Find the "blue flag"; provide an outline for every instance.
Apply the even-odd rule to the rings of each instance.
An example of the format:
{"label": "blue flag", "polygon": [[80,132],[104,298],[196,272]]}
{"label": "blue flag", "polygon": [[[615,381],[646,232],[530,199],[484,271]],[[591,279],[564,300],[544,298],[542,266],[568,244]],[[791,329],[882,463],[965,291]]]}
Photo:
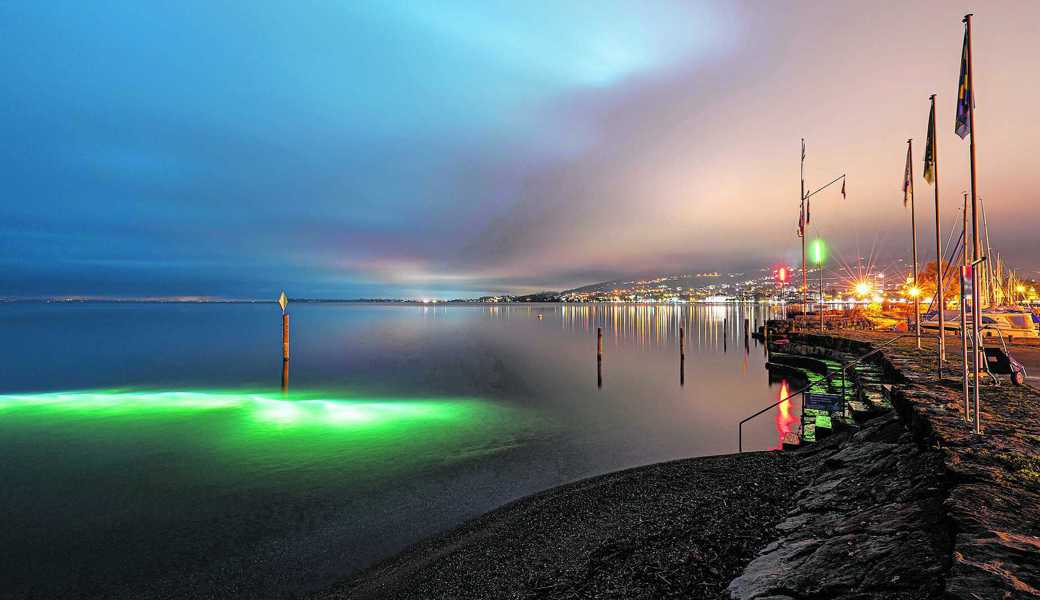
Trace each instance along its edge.
{"label": "blue flag", "polygon": [[969,113],[974,107],[974,95],[972,83],[969,76],[969,56],[970,50],[968,32],[966,25],[963,47],[957,98],[955,133],[963,139],[970,133],[970,122]]}

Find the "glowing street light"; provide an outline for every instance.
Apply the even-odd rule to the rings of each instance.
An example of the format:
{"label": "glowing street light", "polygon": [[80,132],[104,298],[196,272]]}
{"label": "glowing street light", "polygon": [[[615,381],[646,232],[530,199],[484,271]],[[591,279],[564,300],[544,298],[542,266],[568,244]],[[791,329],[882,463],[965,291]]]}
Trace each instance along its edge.
{"label": "glowing street light", "polygon": [[872,286],[869,281],[859,281],[855,286],[855,293],[858,297],[862,298],[867,296],[871,294],[872,290]]}
{"label": "glowing street light", "polygon": [[907,293],[912,298],[916,298],[920,295],[921,291],[920,288],[915,286],[910,288]]}

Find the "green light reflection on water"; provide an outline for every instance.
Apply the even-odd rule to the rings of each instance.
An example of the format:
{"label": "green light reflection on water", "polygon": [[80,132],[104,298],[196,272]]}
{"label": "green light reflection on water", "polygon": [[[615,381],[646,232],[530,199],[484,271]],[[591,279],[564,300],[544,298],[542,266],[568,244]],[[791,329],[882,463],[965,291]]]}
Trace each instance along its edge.
{"label": "green light reflection on water", "polygon": [[351,428],[381,427],[409,421],[456,421],[471,418],[482,409],[480,401],[469,399],[354,398],[316,392],[285,394],[263,391],[217,390],[169,391],[141,391],[112,389],[100,390],[0,395],[0,412],[31,409],[65,413],[96,410],[99,416],[140,415],[179,412],[184,413],[233,409],[244,412],[256,420],[291,427],[321,426]]}
{"label": "green light reflection on water", "polygon": [[[154,390],[106,389],[0,395],[0,431],[20,433],[23,438],[41,433],[71,441],[70,448],[88,447],[92,452],[117,450],[128,453],[161,450],[169,462],[200,461],[237,480],[248,473],[307,479],[317,486],[329,474],[370,471],[364,477],[373,481],[405,472],[467,460],[514,448],[543,433],[544,423],[532,410],[474,398],[442,398],[375,397],[338,392],[309,391],[284,394],[275,390],[246,390],[224,389],[170,391]],[[197,478],[205,481],[217,475],[199,472]]]}

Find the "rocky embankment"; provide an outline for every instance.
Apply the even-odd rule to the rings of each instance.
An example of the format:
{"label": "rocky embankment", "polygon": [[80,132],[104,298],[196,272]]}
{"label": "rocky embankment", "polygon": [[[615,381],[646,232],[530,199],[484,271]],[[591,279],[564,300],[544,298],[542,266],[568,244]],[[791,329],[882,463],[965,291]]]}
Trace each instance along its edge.
{"label": "rocky embankment", "polygon": [[951,536],[942,506],[947,492],[941,453],[916,441],[895,413],[869,420],[858,433],[836,445],[833,438],[793,454],[805,456],[801,462],[808,484],[796,494],[787,517],[776,527],[778,537],[728,586],[731,598],[770,600],[814,598],[845,599],[888,598],[897,599],[942,598],[944,573],[949,563]]}
{"label": "rocky embankment", "polygon": [[[827,598],[1040,598],[1040,395],[1032,388],[990,384],[982,389],[983,435],[975,435],[965,421],[959,382],[953,374],[961,368],[956,359],[944,380],[937,378],[934,347],[918,351],[910,339],[885,348],[880,360],[900,381],[889,392],[895,413],[868,423],[836,452],[821,446],[811,451],[822,455],[810,484],[801,491],[794,511],[777,527],[781,537],[764,550],[728,588],[733,599]],[[792,345],[817,353],[859,355],[892,337],[868,333],[848,333],[838,336],[792,335]]]}

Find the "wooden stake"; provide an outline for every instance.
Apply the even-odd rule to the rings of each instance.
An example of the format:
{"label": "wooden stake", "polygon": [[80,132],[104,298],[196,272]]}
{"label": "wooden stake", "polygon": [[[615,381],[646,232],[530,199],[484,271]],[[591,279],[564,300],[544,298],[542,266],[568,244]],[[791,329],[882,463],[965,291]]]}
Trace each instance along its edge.
{"label": "wooden stake", "polygon": [[289,351],[289,313],[283,313],[282,320],[282,339],[283,361],[288,361],[290,356]]}

